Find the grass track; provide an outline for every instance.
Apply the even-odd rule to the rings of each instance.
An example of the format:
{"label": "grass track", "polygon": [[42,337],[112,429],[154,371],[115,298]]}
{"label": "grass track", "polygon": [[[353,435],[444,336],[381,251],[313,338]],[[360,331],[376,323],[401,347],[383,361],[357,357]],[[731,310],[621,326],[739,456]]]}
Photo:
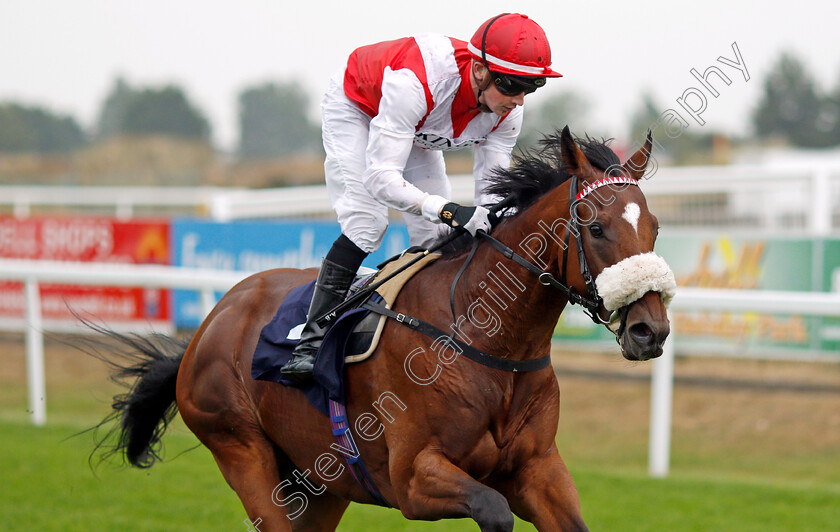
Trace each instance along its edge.
{"label": "grass track", "polygon": [[[79,429],[62,426],[34,428],[18,421],[0,421],[0,431],[3,451],[0,455],[0,470],[4,479],[0,486],[0,531],[68,532],[97,530],[144,531],[245,531],[245,515],[235,495],[224,482],[208,451],[201,447],[146,470],[120,469],[104,463],[93,474],[86,459],[93,443],[89,434],[65,439]],[[654,480],[637,471],[614,472],[584,467],[573,470],[581,496],[585,518],[592,530],[625,531],[836,531],[840,522],[840,490],[830,485],[789,485],[674,474],[666,480]],[[397,511],[353,504],[338,530],[437,531],[478,530],[472,521],[408,522]],[[167,457],[173,457],[195,445],[195,438],[176,425],[166,437]],[[516,531],[535,530],[529,524],[517,522]]]}
{"label": "grass track", "polygon": [[[561,411],[557,443],[578,485],[585,519],[593,531],[840,531],[840,415],[838,395],[675,387],[672,475],[661,481],[646,476],[649,386],[646,382],[565,378],[560,371]],[[107,414],[112,396],[122,390],[107,381],[107,372],[97,360],[47,344],[48,427],[32,428],[26,410],[25,367],[21,344],[15,340],[0,344],[0,531],[78,532],[101,531],[246,531],[244,511],[234,493],[228,488],[208,451],[202,447],[177,457],[198,442],[177,417],[164,439],[167,461],[145,471],[101,465],[94,476],[86,462],[93,444],[90,434],[65,439]],[[788,379],[840,386],[840,369],[834,365],[800,365],[678,359],[677,373],[775,380]],[[339,531],[455,531],[479,529],[472,521],[408,522],[397,511],[351,504]],[[649,371],[648,366],[630,366],[614,357],[564,356],[566,366],[637,374]],[[529,524],[517,522],[516,532],[533,531]]]}

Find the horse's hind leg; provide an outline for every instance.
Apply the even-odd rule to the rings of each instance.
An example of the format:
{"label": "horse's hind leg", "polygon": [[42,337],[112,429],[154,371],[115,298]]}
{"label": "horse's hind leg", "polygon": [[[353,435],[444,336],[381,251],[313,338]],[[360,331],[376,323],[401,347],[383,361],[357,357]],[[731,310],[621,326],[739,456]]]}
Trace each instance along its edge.
{"label": "horse's hind leg", "polygon": [[211,451],[225,479],[239,497],[247,513],[251,525],[248,529],[261,532],[292,532],[293,528],[289,518],[300,504],[283,496],[284,481],[279,474],[278,461],[274,447],[264,436],[255,434],[244,442],[241,434],[237,437],[219,438],[210,437],[204,443]]}
{"label": "horse's hind leg", "polygon": [[315,496],[291,476],[282,479],[281,471],[290,470],[294,467],[282,453],[276,450],[273,444],[264,437],[255,435],[250,441],[244,442],[239,438],[226,442],[206,442],[226,480],[239,497],[248,515],[252,530],[262,532],[331,532],[335,530],[349,502],[327,492]]}

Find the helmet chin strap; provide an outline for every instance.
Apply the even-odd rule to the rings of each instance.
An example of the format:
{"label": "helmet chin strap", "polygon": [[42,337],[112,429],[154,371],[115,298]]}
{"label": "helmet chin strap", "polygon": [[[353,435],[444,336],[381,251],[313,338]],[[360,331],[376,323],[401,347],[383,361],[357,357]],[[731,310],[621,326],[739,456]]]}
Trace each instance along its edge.
{"label": "helmet chin strap", "polygon": [[[487,90],[492,82],[492,79],[486,81],[483,87],[478,84],[478,80],[476,78],[476,83],[478,90],[476,98],[476,108],[482,112],[493,112],[487,105],[480,102],[481,95]],[[472,77],[475,77],[474,73]]]}
{"label": "helmet chin strap", "polygon": [[479,100],[483,92],[486,91],[492,81],[492,75],[489,76],[490,68],[486,58],[486,40],[488,32],[493,23],[500,18],[509,14],[510,13],[502,13],[490,20],[485,27],[484,32],[482,37],[481,48],[482,62],[488,73],[488,77],[490,78],[483,88],[478,86],[477,105],[477,109],[483,112],[493,112],[486,104],[481,104]]}

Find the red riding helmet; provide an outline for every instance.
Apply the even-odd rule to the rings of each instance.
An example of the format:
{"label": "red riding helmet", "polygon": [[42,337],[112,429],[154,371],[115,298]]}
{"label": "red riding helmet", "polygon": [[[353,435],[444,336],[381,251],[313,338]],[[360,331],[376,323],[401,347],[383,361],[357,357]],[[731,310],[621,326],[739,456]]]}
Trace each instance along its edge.
{"label": "red riding helmet", "polygon": [[507,75],[531,77],[561,77],[563,75],[551,69],[551,55],[550,46],[542,27],[525,15],[513,13],[505,13],[489,19],[479,27],[468,44],[468,49],[473,57],[487,66],[491,71]]}

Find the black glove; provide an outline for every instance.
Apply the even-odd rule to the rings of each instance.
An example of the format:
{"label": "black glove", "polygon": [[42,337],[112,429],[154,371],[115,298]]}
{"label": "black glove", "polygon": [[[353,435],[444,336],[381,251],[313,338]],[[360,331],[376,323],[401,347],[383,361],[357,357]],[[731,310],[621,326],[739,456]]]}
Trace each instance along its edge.
{"label": "black glove", "polygon": [[478,206],[464,206],[451,202],[444,205],[439,214],[441,221],[452,227],[462,227],[474,236],[479,229],[489,233],[491,229],[491,224],[488,217],[490,213],[488,209]]}

